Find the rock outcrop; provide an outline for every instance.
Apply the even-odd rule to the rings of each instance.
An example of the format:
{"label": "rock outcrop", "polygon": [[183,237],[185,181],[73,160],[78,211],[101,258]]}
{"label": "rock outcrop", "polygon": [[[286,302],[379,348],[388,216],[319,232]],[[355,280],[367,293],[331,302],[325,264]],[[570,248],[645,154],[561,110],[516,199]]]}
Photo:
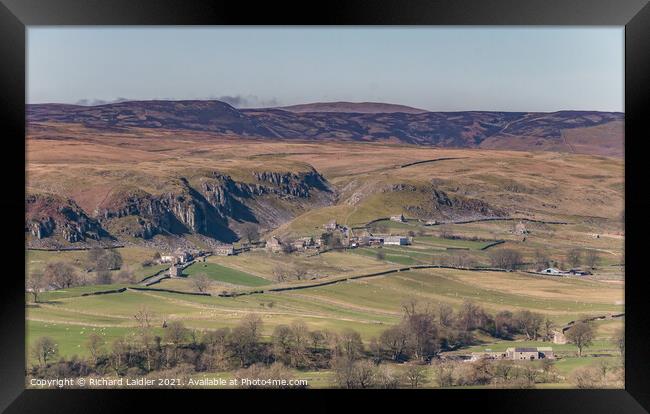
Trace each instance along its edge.
{"label": "rock outcrop", "polygon": [[384,191],[397,192],[410,192],[415,193],[419,196],[413,199],[422,201],[420,203],[404,204],[404,210],[414,217],[430,219],[431,218],[444,218],[449,219],[470,218],[493,217],[504,217],[508,213],[498,208],[494,207],[482,200],[468,197],[458,196],[450,196],[444,191],[434,186],[417,186],[412,184],[401,183],[394,184],[384,189]]}
{"label": "rock outcrop", "polygon": [[91,218],[72,200],[51,194],[31,194],[26,196],[25,202],[26,204],[25,231],[35,238],[40,239],[53,236],[58,236],[71,243],[82,241],[89,239],[98,240],[105,234],[96,220]]}
{"label": "rock outcrop", "polygon": [[113,189],[94,211],[92,219],[70,199],[53,207],[54,196],[44,201],[31,195],[27,202],[29,214],[24,227],[36,238],[50,237],[59,228],[66,241],[73,243],[90,238],[98,239],[103,232],[117,238],[124,237],[149,239],[158,234],[200,234],[224,242],[231,242],[239,239],[238,230],[244,223],[253,223],[258,226],[272,228],[292,218],[293,212],[307,209],[315,205],[330,204],[334,194],[324,177],[313,169],[305,172],[280,172],[260,171],[252,172],[253,179],[249,182],[234,181],[230,176],[216,171],[187,177],[177,177],[172,179],[167,191],[160,194],[152,194],[140,188],[122,187]]}

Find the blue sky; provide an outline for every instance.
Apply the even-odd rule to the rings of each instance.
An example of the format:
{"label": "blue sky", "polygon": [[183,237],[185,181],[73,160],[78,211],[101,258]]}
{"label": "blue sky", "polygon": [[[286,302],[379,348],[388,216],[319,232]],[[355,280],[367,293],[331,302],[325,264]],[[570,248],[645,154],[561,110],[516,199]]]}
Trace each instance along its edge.
{"label": "blue sky", "polygon": [[623,111],[624,81],[624,27],[532,27],[528,28],[480,27],[318,27],[314,28],[230,27],[78,28],[38,27],[28,29],[28,103],[56,102],[89,104],[122,99],[223,99],[239,107],[274,106],[323,101],[370,101],[396,103],[437,111],[472,110],[529,111],[586,110]]}

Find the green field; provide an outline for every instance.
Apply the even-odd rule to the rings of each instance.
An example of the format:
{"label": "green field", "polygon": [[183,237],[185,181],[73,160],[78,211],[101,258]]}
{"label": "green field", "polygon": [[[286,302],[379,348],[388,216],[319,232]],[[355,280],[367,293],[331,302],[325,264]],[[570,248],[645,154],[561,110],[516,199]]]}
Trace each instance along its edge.
{"label": "green field", "polygon": [[[133,333],[134,329],[127,327],[98,327],[90,325],[74,325],[52,322],[28,321],[27,326],[27,343],[30,344],[40,337],[45,336],[51,337],[57,345],[58,351],[60,356],[71,357],[75,355],[87,357],[89,353],[86,343],[90,335],[94,333],[101,336],[108,349],[113,341],[126,335]],[[34,361],[31,356],[27,355],[28,361]],[[153,330],[158,334],[162,332],[160,329]]]}
{"label": "green field", "polygon": [[421,245],[437,247],[442,247],[447,249],[451,248],[475,250],[479,250],[494,242],[492,241],[478,241],[458,239],[451,239],[433,236],[420,236],[415,238],[415,245]]}
{"label": "green field", "polygon": [[[399,322],[401,315],[401,304],[412,299],[431,304],[446,303],[457,309],[467,298],[479,303],[489,311],[528,309],[545,314],[558,325],[585,315],[623,311],[623,305],[613,305],[617,298],[622,298],[622,287],[601,282],[558,278],[543,278],[519,273],[473,272],[448,269],[424,269],[344,282],[326,286],[293,291],[242,296],[233,298],[198,296],[150,291],[129,291],[122,293],[81,297],[83,293],[99,290],[105,290],[106,286],[89,286],[45,293],[43,303],[27,307],[29,342],[42,334],[56,337],[67,334],[66,327],[75,332],[80,327],[132,329],[136,324],[133,316],[142,306],[154,313],[154,326],[165,320],[181,319],[188,327],[202,330],[235,326],[244,314],[253,312],[261,315],[264,322],[263,335],[270,335],[275,326],[303,319],[311,329],[325,329],[338,331],[349,327],[360,332],[364,341],[368,342],[388,327]],[[614,349],[607,340],[623,321],[598,322],[600,336],[594,344],[593,351]],[[503,342],[476,346],[462,352],[517,345],[521,343]],[[84,339],[76,334],[77,339],[66,339],[71,344],[62,348],[61,353],[73,352]],[[207,262],[208,268],[221,271],[222,266]],[[571,350],[571,345],[559,345],[558,350]],[[203,263],[199,263],[192,273],[202,271]],[[251,275],[246,274],[246,280],[250,280]]]}
{"label": "green field", "polygon": [[[182,320],[187,327],[201,331],[236,326],[244,315],[256,312],[263,320],[262,337],[268,341],[276,326],[303,320],[310,329],[340,332],[348,328],[358,331],[367,346],[387,328],[400,322],[403,303],[414,299],[437,310],[438,303],[446,303],[457,311],[465,300],[471,300],[493,313],[506,309],[514,311],[527,309],[542,314],[558,325],[589,315],[599,315],[624,311],[621,268],[602,266],[594,277],[546,277],[517,272],[478,272],[449,269],[423,269],[348,281],[308,289],[234,297],[198,296],[166,292],[129,290],[123,293],[83,296],[83,294],[129,286],[124,284],[91,285],[41,293],[40,303],[27,305],[27,347],[42,335],[52,337],[58,345],[60,356],[87,355],[86,341],[91,331],[101,334],[109,345],[116,338],[134,333],[137,325],[133,315],[143,307],[152,312],[155,332],[162,335],[162,321]],[[321,281],[333,280],[407,266],[430,263],[460,253],[478,264],[489,264],[489,250],[480,250],[489,242],[440,238],[441,231],[468,237],[477,236],[486,239],[505,239],[507,243],[493,248],[516,248],[529,260],[537,248],[547,246],[551,238],[556,242],[549,250],[559,255],[588,237],[571,227],[531,226],[532,231],[525,243],[508,233],[511,224],[491,222],[424,228],[425,235],[415,236],[413,245],[331,251],[315,255],[306,253],[274,254],[260,249],[233,256],[212,256],[185,269],[186,278],[167,279],[151,287],[190,292],[197,290],[191,279],[198,273],[204,273],[216,283],[209,291],[214,295],[225,289],[245,291],[265,286],[288,286],[313,282],[290,280],[280,283],[271,282],[270,277],[278,266],[307,269],[311,278]],[[527,341],[520,337],[512,341],[499,341],[482,334],[477,334],[480,344],[455,351],[462,354],[490,349],[499,350],[514,346],[551,346],[560,358],[555,363],[558,373],[567,378],[576,368],[595,365],[605,360],[615,363],[621,359],[611,338],[623,325],[622,319],[597,322],[597,337],[582,358],[576,358],[577,348],[570,344],[564,345]],[[84,272],[85,252],[28,252],[28,264],[41,271],[47,261],[66,261]],[[149,249],[121,248],[126,266],[140,279],[164,269],[165,265],[142,267],[141,262],[153,254]],[[292,371],[294,378],[307,378],[313,388],[332,386],[332,371]],[[541,388],[556,388],[570,385],[565,382],[558,384],[537,384]],[[612,248],[611,241],[595,240],[605,250]],[[617,255],[604,256],[603,263],[617,262]],[[427,373],[432,387],[435,371],[431,367]],[[411,224],[393,223],[403,227],[398,233],[406,230]],[[383,261],[376,258],[379,251],[385,255]],[[395,365],[394,370],[403,370],[403,366]],[[614,355],[596,357],[592,354]]]}
{"label": "green field", "polygon": [[193,264],[184,270],[182,274],[189,276],[190,278],[200,273],[204,273],[209,278],[215,281],[238,285],[255,287],[256,286],[263,286],[269,284],[270,281],[241,271],[217,264],[211,263],[198,262]]}

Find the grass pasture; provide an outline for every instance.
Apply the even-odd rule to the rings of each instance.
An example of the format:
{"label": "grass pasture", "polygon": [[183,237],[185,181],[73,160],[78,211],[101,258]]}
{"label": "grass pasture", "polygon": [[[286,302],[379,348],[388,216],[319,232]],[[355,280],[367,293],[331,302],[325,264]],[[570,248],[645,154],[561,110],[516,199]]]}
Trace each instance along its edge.
{"label": "grass pasture", "polygon": [[[181,320],[187,327],[203,331],[235,326],[246,314],[260,314],[264,323],[262,334],[267,340],[276,326],[302,320],[310,328],[340,332],[347,328],[358,331],[367,346],[387,328],[401,321],[401,304],[412,299],[433,307],[445,302],[457,311],[466,299],[476,302],[490,312],[528,310],[543,314],[557,325],[589,315],[600,315],[624,311],[623,231],[620,218],[624,208],[622,159],[550,152],[445,149],[380,143],[296,142],[251,141],[254,145],[206,132],[201,134],[160,129],[108,132],[90,128],[49,125],[45,136],[30,137],[27,147],[29,191],[65,193],[87,212],[93,212],[111,191],[122,186],[134,186],[155,196],[178,191],[178,176],[191,178],[197,170],[223,173],[240,182],[258,184],[251,171],[298,172],[315,170],[326,178],[337,197],[332,205],[321,205],[304,198],[294,204],[279,199],[268,202],[281,207],[269,212],[273,225],[260,228],[263,240],[273,235],[295,237],[322,235],[323,225],[333,219],[348,226],[362,226],[379,218],[410,211],[422,219],[450,220],[481,215],[471,208],[478,200],[509,215],[571,223],[564,225],[526,222],[527,236],[514,234],[514,221],[497,221],[425,226],[416,220],[399,223],[387,220],[374,223],[397,235],[416,231],[413,245],[325,252],[317,255],[303,253],[275,254],[258,249],[235,256],[213,256],[184,270],[188,278],[164,280],[151,287],[194,292],[192,280],[197,273],[206,273],[218,290],[247,290],[305,282],[274,282],[273,273],[279,267],[307,270],[308,278],[326,281],[406,266],[427,264],[459,254],[482,266],[490,264],[490,252],[507,247],[518,251],[530,263],[539,249],[566,268],[568,252],[574,248],[598,250],[601,261],[593,277],[546,277],[517,272],[479,272],[445,269],[423,269],[349,281],[307,289],[233,297],[199,296],[165,292],[128,290],[123,293],[83,296],[83,294],[129,286],[121,284],[87,286],[43,293],[39,304],[26,304],[28,348],[40,336],[51,336],[59,346],[60,356],[87,355],[86,340],[92,331],[111,341],[132,332],[137,325],[133,315],[144,306],[152,313],[155,333],[163,334],[162,321]],[[566,377],[575,369],[613,357],[574,358],[575,346],[522,341],[492,341],[486,342],[458,352],[515,346],[552,346],[562,357],[555,366]],[[72,264],[78,272],[87,272],[87,251],[50,252],[29,250],[25,253],[28,273],[42,272],[47,263],[60,261]],[[140,280],[161,270],[164,266],[141,266],[158,251],[135,240],[126,240],[144,245],[119,248],[126,268]],[[597,338],[587,353],[617,354],[611,338],[623,324],[621,320],[598,322]],[[310,378],[315,386],[330,386],[332,371],[294,373],[297,378]],[[458,201],[470,210],[460,212],[432,202],[434,190]],[[398,167],[406,163],[448,156],[457,160]],[[187,235],[187,240],[202,248],[210,246],[198,235]],[[478,240],[506,240],[504,244],[481,251],[489,242]],[[445,234],[459,235],[460,239],[443,238]],[[386,256],[382,261],[376,257],[379,250]],[[146,245],[158,246],[157,238]]]}
{"label": "grass pasture", "polygon": [[248,286],[252,287],[259,286],[263,286],[269,284],[269,280],[262,278],[234,269],[214,263],[209,263],[197,262],[185,269],[184,268],[183,274],[191,278],[200,273],[202,273],[212,280],[219,282],[223,282],[235,285]]}

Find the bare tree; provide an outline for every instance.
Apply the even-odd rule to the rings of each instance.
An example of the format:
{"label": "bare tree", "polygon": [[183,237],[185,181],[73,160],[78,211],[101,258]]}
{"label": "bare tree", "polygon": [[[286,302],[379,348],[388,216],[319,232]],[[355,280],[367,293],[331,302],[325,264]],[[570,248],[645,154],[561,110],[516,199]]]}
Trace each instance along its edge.
{"label": "bare tree", "polygon": [[240,324],[242,326],[249,332],[251,336],[257,340],[259,339],[260,334],[263,323],[262,318],[257,314],[252,313],[246,315],[241,319]]}
{"label": "bare tree", "polygon": [[405,353],[408,342],[408,333],[401,324],[387,329],[382,332],[379,337],[378,344],[380,351],[395,361],[399,361]]}
{"label": "bare tree", "polygon": [[97,262],[97,269],[102,270],[115,270],[120,269],[123,263],[123,260],[118,250],[114,249],[105,249],[103,254]]}
{"label": "bare tree", "polygon": [[259,232],[256,225],[252,224],[253,223],[248,223],[242,227],[242,236],[247,240],[249,244],[251,244],[259,239]]}
{"label": "bare tree", "polygon": [[202,272],[195,274],[192,278],[193,286],[200,292],[206,292],[210,286],[211,285],[211,281],[207,275],[208,274],[206,274]]}
{"label": "bare tree", "polygon": [[384,251],[382,249],[378,249],[376,253],[376,256],[377,260],[384,260],[386,259],[386,255]]}
{"label": "bare tree", "polygon": [[123,269],[125,270],[122,270],[118,273],[116,278],[119,282],[124,283],[133,283],[136,281],[134,272],[131,271],[127,269]]}
{"label": "bare tree", "polygon": [[41,292],[45,289],[45,283],[43,274],[39,272],[30,273],[26,280],[26,291],[32,296],[35,303],[38,303],[38,297]]}
{"label": "bare tree", "polygon": [[555,327],[555,323],[551,320],[547,318],[544,321],[544,329],[545,339],[548,340],[552,340],[552,339],[554,335],[553,331]]}
{"label": "bare tree", "polygon": [[449,387],[453,385],[453,377],[454,367],[452,363],[438,360],[434,365],[434,370],[436,374],[435,378],[437,383],[439,387]]}
{"label": "bare tree", "polygon": [[287,266],[283,265],[275,265],[272,270],[272,274],[275,280],[279,282],[283,282],[289,279],[289,273],[290,269]]}
{"label": "bare tree", "polygon": [[249,314],[244,316],[238,325],[234,328],[229,336],[229,347],[235,357],[239,359],[240,365],[242,368],[252,360],[253,362],[257,351],[262,322],[261,318],[255,314]]}
{"label": "bare tree", "polygon": [[294,241],[289,239],[284,239],[283,241],[282,239],[281,249],[283,253],[288,255],[292,253],[296,250],[294,245]]}
{"label": "bare tree", "polygon": [[493,250],[489,255],[492,265],[498,268],[513,270],[522,263],[522,258],[521,254],[517,251],[512,249],[504,249]]}
{"label": "bare tree", "polygon": [[418,388],[424,384],[427,380],[426,371],[425,367],[421,365],[415,364],[409,364],[406,369],[404,375],[406,379],[409,383],[412,388]]}
{"label": "bare tree", "polygon": [[368,360],[358,361],[353,361],[342,358],[338,358],[334,361],[333,365],[335,376],[335,380],[338,385],[343,388],[372,388],[376,383],[376,369],[374,363]]}
{"label": "bare tree", "polygon": [[400,381],[400,377],[394,374],[394,371],[388,367],[384,366],[380,366],[375,369],[375,383],[378,388],[387,389],[393,389],[398,388]]}
{"label": "bare tree", "polygon": [[461,329],[465,331],[469,331],[479,327],[482,319],[483,311],[480,306],[477,305],[473,302],[467,300],[462,304],[457,316],[457,321]]}
{"label": "bare tree", "polygon": [[589,268],[594,269],[599,265],[600,261],[600,256],[597,250],[590,249],[585,252],[585,263]]}
{"label": "bare tree", "polygon": [[99,247],[93,247],[87,251],[87,264],[89,269],[93,269],[95,268],[97,263],[101,257],[104,253],[103,249]]}
{"label": "bare tree", "polygon": [[520,330],[524,332],[528,340],[537,340],[544,320],[542,315],[532,312],[528,310],[524,310],[516,313],[514,316]]}
{"label": "bare tree", "polygon": [[453,308],[448,304],[444,303],[440,303],[438,307],[438,318],[440,325],[446,327],[452,327],[454,320],[453,312]]}
{"label": "bare tree", "polygon": [[625,334],[624,329],[620,329],[615,333],[614,337],[614,341],[622,356],[626,355],[625,354]]}
{"label": "bare tree", "polygon": [[47,363],[56,357],[58,353],[58,349],[57,345],[52,338],[48,337],[39,337],[36,341],[32,347],[31,351],[32,355],[38,362],[41,367],[47,366]]}
{"label": "bare tree", "polygon": [[550,260],[546,252],[538,248],[535,252],[535,257],[536,271],[540,271],[550,266]]}
{"label": "bare tree", "polygon": [[447,261],[448,265],[454,267],[470,267],[472,263],[471,259],[466,253],[460,252],[453,252],[448,256]]}
{"label": "bare tree", "polygon": [[166,342],[171,343],[172,347],[172,364],[176,362],[178,358],[178,349],[186,342],[189,332],[185,326],[182,321],[173,321],[168,324],[165,330],[164,338]]}
{"label": "bare tree", "polygon": [[569,265],[573,268],[580,266],[580,265],[582,261],[582,250],[577,248],[572,248],[574,249],[569,250],[567,254],[566,259]]}
{"label": "bare tree", "polygon": [[587,322],[578,322],[568,329],[565,335],[568,341],[568,342],[572,343],[578,347],[579,352],[579,356],[582,356],[582,352],[585,347],[589,347],[593,342],[595,332],[594,328],[592,324]]}
{"label": "bare tree", "polygon": [[302,266],[298,266],[294,268],[292,272],[293,276],[296,280],[302,280],[306,279],[308,274],[307,270],[303,267]]}
{"label": "bare tree", "polygon": [[358,359],[362,356],[364,349],[360,334],[354,330],[347,328],[336,339],[336,354],[341,357],[349,361],[352,361]]}
{"label": "bare tree", "polygon": [[170,321],[167,326],[164,337],[167,342],[169,342],[175,346],[178,346],[186,341],[188,334],[188,329],[184,325],[183,321]]}
{"label": "bare tree", "polygon": [[126,371],[127,367],[127,355],[129,351],[129,346],[124,338],[116,338],[113,342],[111,348],[109,358],[110,365],[116,375],[122,374]]}
{"label": "bare tree", "polygon": [[146,306],[141,306],[138,311],[134,316],[134,318],[138,324],[141,329],[147,329],[151,327],[152,323],[153,315]]}
{"label": "bare tree", "polygon": [[599,384],[600,380],[600,374],[596,367],[579,367],[573,371],[570,377],[570,381],[579,389],[590,389],[597,388]]}
{"label": "bare tree", "polygon": [[317,330],[315,331],[310,331],[309,334],[310,339],[312,348],[317,350],[318,349],[322,348],[326,344],[324,332]]}
{"label": "bare tree", "polygon": [[105,342],[103,338],[99,334],[93,333],[89,335],[86,345],[90,353],[94,363],[97,364],[98,359],[102,355]]}
{"label": "bare tree", "polygon": [[73,267],[67,263],[59,262],[49,263],[44,270],[44,276],[46,283],[56,289],[65,289],[76,285],[79,281],[78,275]]}
{"label": "bare tree", "polygon": [[101,285],[102,284],[110,284],[113,282],[111,272],[108,270],[98,270],[96,273],[96,283]]}
{"label": "bare tree", "polygon": [[103,249],[98,247],[94,247],[87,252],[87,260],[91,269],[100,270],[117,270],[122,266],[123,262],[121,255],[117,249]]}

